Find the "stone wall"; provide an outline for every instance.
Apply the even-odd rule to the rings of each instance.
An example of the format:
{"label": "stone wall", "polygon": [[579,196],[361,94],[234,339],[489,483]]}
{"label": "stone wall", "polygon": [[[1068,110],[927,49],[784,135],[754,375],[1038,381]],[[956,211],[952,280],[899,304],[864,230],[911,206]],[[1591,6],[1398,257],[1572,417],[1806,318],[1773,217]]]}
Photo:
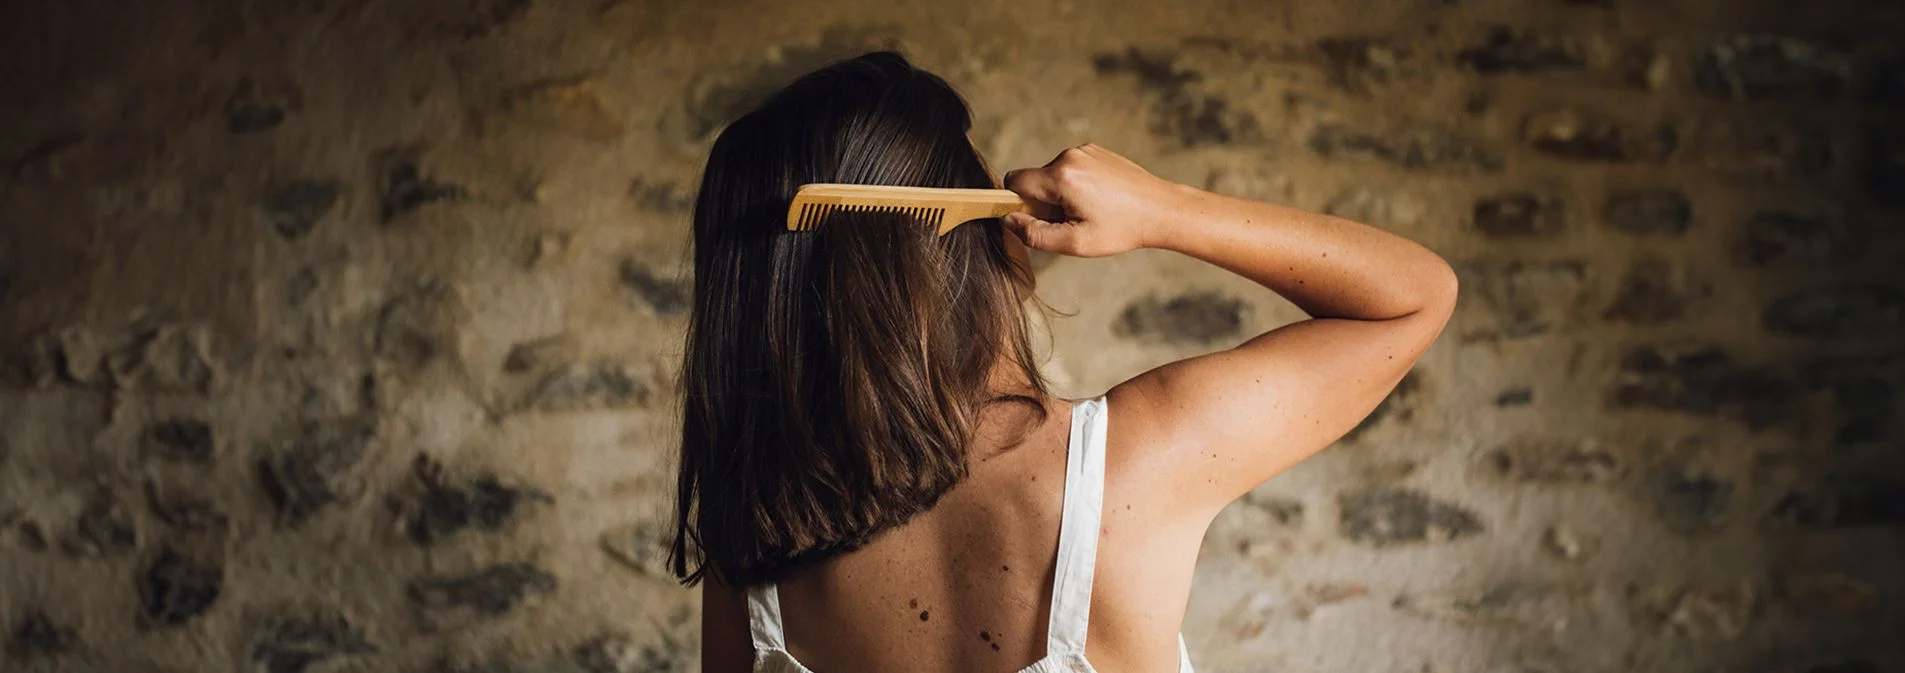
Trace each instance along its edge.
{"label": "stone wall", "polygon": [[[1421,240],[1456,263],[1465,280],[1463,305],[1443,340],[1363,428],[1220,515],[1207,539],[1185,631],[1201,671],[1715,671],[1841,673],[1905,672],[1905,436],[1897,416],[1905,370],[1902,208],[1905,204],[1905,9],[1893,2],[1434,0],[1079,2],[488,0],[286,0],[281,2],[38,0],[0,6],[0,361],[0,670],[41,672],[620,673],[693,670],[696,601],[659,568],[671,473],[674,374],[685,307],[685,218],[700,158],[720,125],[767,90],[829,59],[894,45],[960,86],[977,110],[975,137],[998,168],[1042,162],[1067,145],[1096,140],[1176,180],[1359,218]],[[1300,315],[1264,290],[1173,254],[1145,252],[1105,260],[1039,259],[1041,292],[1053,308],[1050,371],[1063,393],[1086,396],[1153,365],[1236,341]]]}

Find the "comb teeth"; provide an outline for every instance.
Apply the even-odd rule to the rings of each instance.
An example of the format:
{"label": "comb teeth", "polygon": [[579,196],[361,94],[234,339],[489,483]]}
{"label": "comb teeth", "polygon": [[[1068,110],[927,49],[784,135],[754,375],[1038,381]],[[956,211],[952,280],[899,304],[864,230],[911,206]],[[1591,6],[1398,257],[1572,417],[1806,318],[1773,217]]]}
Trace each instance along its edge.
{"label": "comb teeth", "polygon": [[811,230],[827,218],[837,213],[871,213],[894,214],[921,221],[937,230],[945,216],[946,209],[929,207],[870,206],[839,204],[811,204],[803,204],[796,222],[796,229],[804,231]]}

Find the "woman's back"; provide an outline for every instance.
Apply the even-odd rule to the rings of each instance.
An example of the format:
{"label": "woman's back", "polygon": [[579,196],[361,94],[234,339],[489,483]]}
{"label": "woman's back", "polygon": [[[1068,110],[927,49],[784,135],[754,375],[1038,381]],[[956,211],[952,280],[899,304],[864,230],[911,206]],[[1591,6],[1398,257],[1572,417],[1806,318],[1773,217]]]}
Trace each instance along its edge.
{"label": "woman's back", "polygon": [[[982,419],[971,474],[932,509],[853,552],[802,569],[773,585],[788,654],[812,671],[1019,671],[1048,657],[1050,629],[1055,581],[1063,574],[1058,604],[1089,604],[1089,613],[1059,618],[1059,632],[1080,621],[1087,624],[1085,657],[1100,671],[1175,670],[1182,654],[1177,629],[1186,605],[1197,545],[1156,540],[1158,529],[1144,511],[1123,502],[1116,467],[1103,465],[1103,473],[1080,467],[1108,451],[1103,434],[1089,435],[1072,445],[1073,424],[1088,425],[1090,413],[1113,418],[1104,399],[1077,405],[1050,401],[1047,417],[1020,440],[992,428],[1019,428],[1037,420],[1018,408],[998,408],[994,418]],[[747,642],[750,617],[744,593],[710,588],[706,626],[730,642]],[[1088,524],[1093,490],[1103,494],[1097,531],[1065,530],[1085,548],[1069,550],[1070,562],[1059,556],[1069,465],[1084,473],[1072,475],[1073,525]],[[1096,535],[1093,551],[1084,535]]]}
{"label": "woman's back", "polygon": [[[874,210],[835,212],[809,228],[788,231],[784,216],[799,185],[830,182],[975,189],[998,185],[968,139],[971,115],[949,85],[890,54],[873,54],[812,73],[724,130],[714,145],[695,210],[695,292],[684,370],[683,440],[673,564],[682,580],[704,584],[703,667],[711,671],[1015,671],[1039,661],[1032,673],[1182,671],[1180,631],[1201,538],[1220,509],[1348,432],[1384,398],[1436,338],[1454,309],[1455,277],[1447,263],[1419,245],[1367,225],[1168,183],[1116,154],[1089,144],[1068,149],[1044,167],[1007,172],[1002,182],[1028,210],[939,230],[902,213]],[[1072,405],[1049,395],[1038,367],[1026,309],[1035,285],[1024,248],[1088,258],[1153,247],[1202,260],[1261,284],[1312,316],[1224,349],[1152,368],[1112,388],[1101,401]]]}

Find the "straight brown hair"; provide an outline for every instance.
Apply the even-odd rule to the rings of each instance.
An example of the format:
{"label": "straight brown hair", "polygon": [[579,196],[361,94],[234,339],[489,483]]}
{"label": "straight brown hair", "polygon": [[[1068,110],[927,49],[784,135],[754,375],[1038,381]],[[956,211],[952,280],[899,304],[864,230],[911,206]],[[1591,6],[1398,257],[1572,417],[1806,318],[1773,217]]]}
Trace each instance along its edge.
{"label": "straight brown hair", "polygon": [[[712,147],[693,213],[694,288],[685,359],[681,452],[671,568],[679,580],[691,586],[712,570],[723,583],[738,588],[778,579],[794,568],[854,549],[929,508],[967,474],[967,449],[981,408],[1000,402],[1026,403],[1043,418],[1046,388],[1033,359],[1025,302],[1030,273],[1008,247],[1007,234],[998,220],[969,221],[940,238],[929,225],[896,215],[841,214],[801,233],[785,230],[785,212],[798,186],[814,182],[989,189],[995,181],[967,135],[972,121],[968,105],[946,82],[888,51],[835,63],[802,77],[723,130]],[[1003,360],[1022,380],[995,390],[994,371]]]}

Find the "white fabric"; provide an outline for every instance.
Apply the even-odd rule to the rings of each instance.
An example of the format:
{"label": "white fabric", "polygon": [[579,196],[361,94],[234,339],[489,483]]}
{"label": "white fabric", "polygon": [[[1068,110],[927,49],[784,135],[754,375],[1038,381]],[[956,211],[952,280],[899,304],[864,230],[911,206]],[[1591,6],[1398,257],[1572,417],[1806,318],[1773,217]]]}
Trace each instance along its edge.
{"label": "white fabric", "polygon": [[[1107,417],[1104,397],[1074,403],[1067,457],[1067,469],[1056,570],[1045,656],[1019,673],[1097,673],[1084,656],[1104,490]],[[756,673],[813,673],[787,653],[777,587],[771,582],[746,591]],[[1180,635],[1180,673],[1192,673],[1192,666],[1183,640]]]}

